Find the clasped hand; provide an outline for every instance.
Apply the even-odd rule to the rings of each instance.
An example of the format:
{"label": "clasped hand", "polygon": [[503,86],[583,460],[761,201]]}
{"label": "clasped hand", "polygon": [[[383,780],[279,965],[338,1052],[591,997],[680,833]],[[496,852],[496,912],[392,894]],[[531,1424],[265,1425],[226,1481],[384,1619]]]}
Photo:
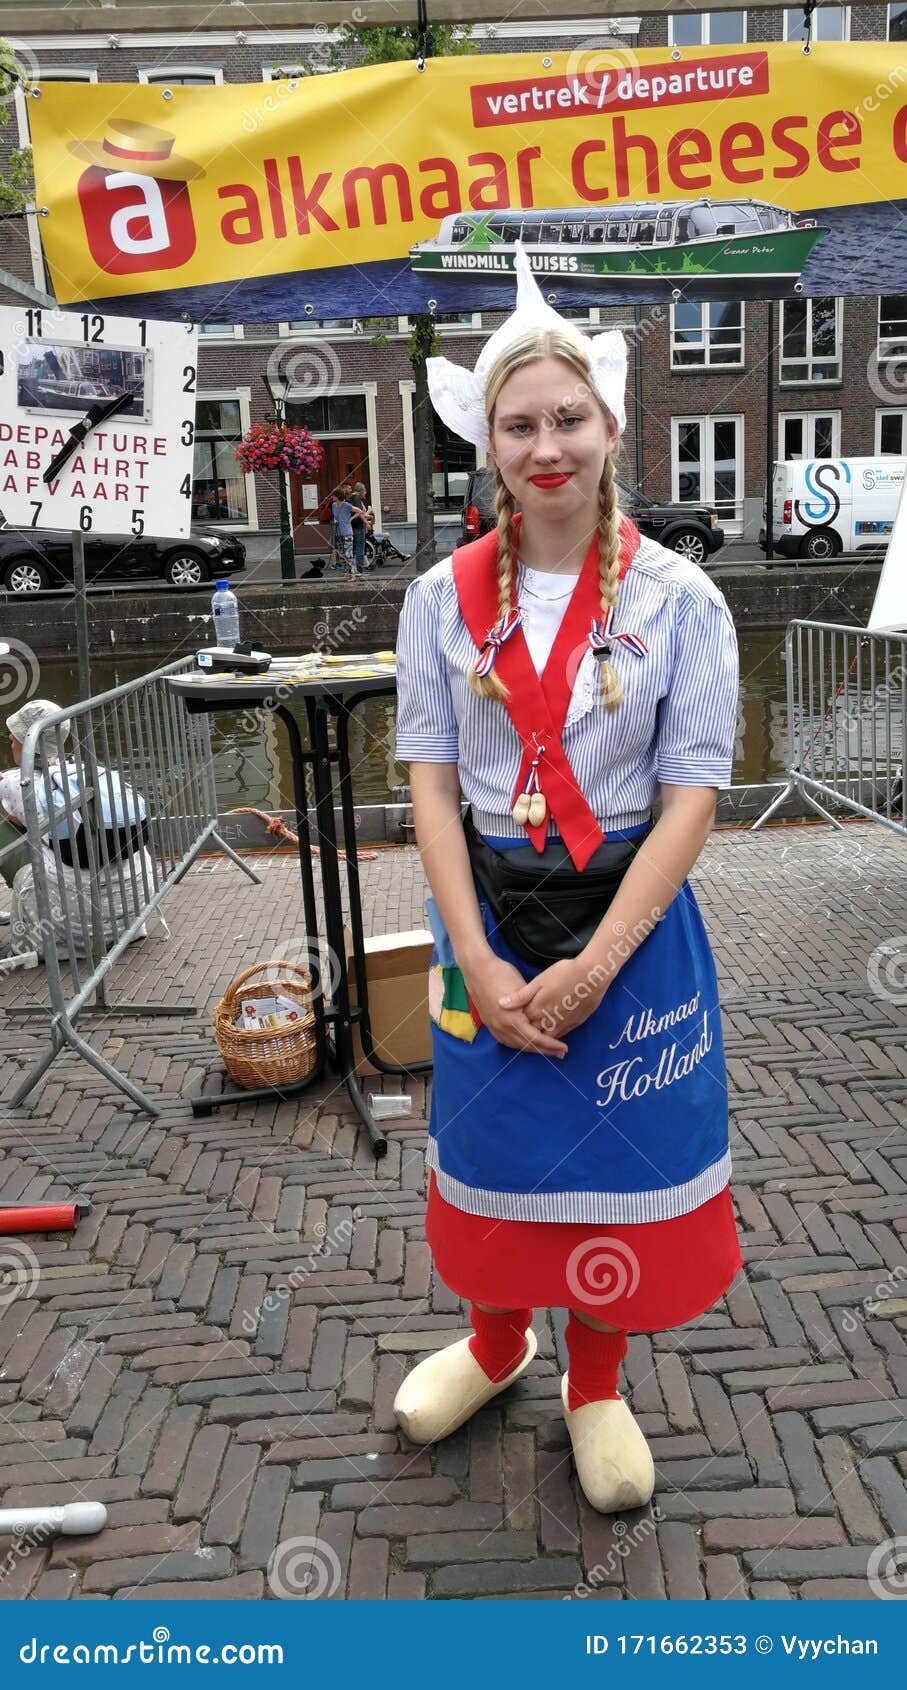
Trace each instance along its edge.
{"label": "clasped hand", "polygon": [[550,965],[527,984],[516,968],[490,952],[466,979],[468,988],[484,1023],[499,1042],[516,1049],[533,1050],[563,1059],[567,1052],[565,1035],[580,1025],[594,1012],[604,995],[608,983],[605,968],[590,963],[582,956]]}

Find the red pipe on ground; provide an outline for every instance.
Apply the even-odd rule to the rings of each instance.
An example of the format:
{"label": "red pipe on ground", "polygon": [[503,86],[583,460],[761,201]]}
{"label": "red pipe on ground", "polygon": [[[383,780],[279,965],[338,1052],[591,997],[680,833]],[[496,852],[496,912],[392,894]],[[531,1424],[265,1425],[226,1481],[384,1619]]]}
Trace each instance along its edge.
{"label": "red pipe on ground", "polygon": [[71,1231],[77,1226],[80,1215],[85,1212],[85,1204],[71,1203],[0,1208],[0,1236],[18,1235],[22,1233]]}

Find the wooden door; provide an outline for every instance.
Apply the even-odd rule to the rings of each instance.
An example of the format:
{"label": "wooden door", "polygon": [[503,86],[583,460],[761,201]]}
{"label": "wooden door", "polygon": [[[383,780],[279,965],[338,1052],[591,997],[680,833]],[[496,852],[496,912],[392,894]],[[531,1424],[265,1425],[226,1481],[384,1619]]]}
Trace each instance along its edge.
{"label": "wooden door", "polygon": [[[316,478],[319,505],[341,482],[363,480],[368,486],[368,440],[364,437],[344,440],[330,439],[323,441],[324,456]],[[290,479],[291,509],[295,548],[297,554],[326,556],[330,548],[330,524],[315,523],[313,510],[303,508],[302,478],[291,474]]]}

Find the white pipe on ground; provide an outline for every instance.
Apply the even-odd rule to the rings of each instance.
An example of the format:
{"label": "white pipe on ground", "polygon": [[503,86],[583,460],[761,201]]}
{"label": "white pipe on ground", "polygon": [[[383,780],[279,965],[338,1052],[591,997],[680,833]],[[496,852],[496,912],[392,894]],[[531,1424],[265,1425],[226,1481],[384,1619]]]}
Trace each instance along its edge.
{"label": "white pipe on ground", "polygon": [[11,1534],[20,1537],[32,1532],[42,1537],[54,1535],[91,1535],[101,1530],[107,1522],[107,1511],[105,1505],[99,1502],[82,1501],[51,1507],[0,1509],[0,1534]]}

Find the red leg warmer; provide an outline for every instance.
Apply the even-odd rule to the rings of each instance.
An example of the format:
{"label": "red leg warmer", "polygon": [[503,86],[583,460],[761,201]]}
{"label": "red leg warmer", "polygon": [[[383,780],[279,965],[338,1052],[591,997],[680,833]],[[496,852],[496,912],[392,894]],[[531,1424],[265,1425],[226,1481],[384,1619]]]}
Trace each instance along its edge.
{"label": "red leg warmer", "polygon": [[516,1367],[526,1350],[526,1331],[532,1320],[532,1309],[510,1310],[499,1313],[487,1313],[472,1303],[470,1315],[475,1334],[469,1340],[470,1350],[487,1376],[494,1382],[500,1382]]}
{"label": "red leg warmer", "polygon": [[571,1309],[565,1335],[569,1358],[568,1407],[571,1412],[584,1404],[619,1397],[618,1371],[627,1349],[627,1334],[620,1331],[602,1331],[586,1325]]}

